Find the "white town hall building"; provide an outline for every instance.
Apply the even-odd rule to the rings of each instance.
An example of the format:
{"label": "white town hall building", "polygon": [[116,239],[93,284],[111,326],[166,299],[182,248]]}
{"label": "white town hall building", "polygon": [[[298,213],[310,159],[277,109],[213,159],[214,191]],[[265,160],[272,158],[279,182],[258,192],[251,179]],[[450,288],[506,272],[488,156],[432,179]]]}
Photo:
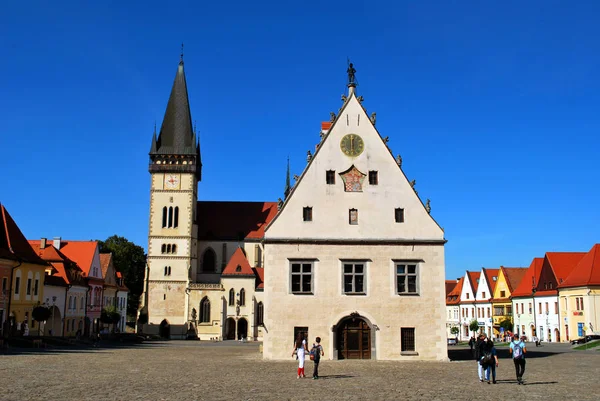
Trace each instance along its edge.
{"label": "white town hall building", "polygon": [[206,202],[196,200],[202,167],[199,142],[193,128],[182,59],[179,65],[160,132],[152,137],[149,169],[151,176],[148,260],[141,314],[147,316],[148,322],[143,328],[145,334],[154,332],[173,338],[196,336],[203,340],[247,339],[263,341],[263,356],[267,359],[288,359],[296,333],[301,332],[311,340],[320,335],[328,359],[446,360],[444,232],[431,216],[429,202],[423,203],[402,170],[402,158],[394,156],[375,127],[375,112],[369,117],[356,90],[353,65],[348,68],[348,89],[338,114],[331,113],[331,121],[323,123],[319,142],[313,155],[309,152],[305,169],[293,187],[289,185],[289,167],[285,199],[278,202]]}

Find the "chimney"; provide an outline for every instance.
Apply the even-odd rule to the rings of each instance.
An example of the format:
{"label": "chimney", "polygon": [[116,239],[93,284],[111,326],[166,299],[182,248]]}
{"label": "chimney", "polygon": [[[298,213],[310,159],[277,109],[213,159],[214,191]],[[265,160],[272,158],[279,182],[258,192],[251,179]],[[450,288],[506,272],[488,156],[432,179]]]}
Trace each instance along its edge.
{"label": "chimney", "polygon": [[40,249],[45,249],[47,244],[47,239],[42,237],[40,241]]}
{"label": "chimney", "polygon": [[53,240],[53,246],[58,250],[60,250],[61,242],[61,237],[54,237]]}

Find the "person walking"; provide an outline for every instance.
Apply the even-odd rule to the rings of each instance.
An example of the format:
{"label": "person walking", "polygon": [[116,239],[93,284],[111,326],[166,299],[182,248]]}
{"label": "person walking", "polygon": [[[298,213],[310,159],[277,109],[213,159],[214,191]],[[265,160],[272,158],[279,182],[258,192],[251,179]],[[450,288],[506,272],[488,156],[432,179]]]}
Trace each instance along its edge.
{"label": "person walking", "polygon": [[314,380],[318,379],[318,372],[319,364],[321,356],[324,356],[324,352],[323,348],[320,344],[321,339],[320,337],[316,337],[316,343],[313,344],[311,351],[311,358],[314,362],[313,377]]}
{"label": "person walking", "polygon": [[306,341],[307,340],[303,339],[302,333],[298,333],[296,340],[294,344],[294,349],[292,353],[292,357],[296,354],[298,362],[298,367],[297,378],[305,377],[304,368],[305,356],[307,349]]}
{"label": "person walking", "polygon": [[481,332],[475,345],[475,358],[477,365],[479,381],[482,382],[484,381],[484,375],[483,368],[481,364],[481,360],[484,354],[484,349],[487,338],[484,333]]}
{"label": "person walking", "polygon": [[496,367],[498,367],[498,360],[496,348],[492,340],[488,340],[485,344],[484,355],[482,359],[482,366],[485,371],[485,379],[489,385],[490,383],[490,379],[492,379],[493,384],[496,384]]}
{"label": "person walking", "polygon": [[519,385],[523,384],[523,376],[525,369],[525,353],[527,352],[525,344],[522,340],[521,341],[516,333],[513,339],[510,344],[510,352],[514,363],[517,381]]}

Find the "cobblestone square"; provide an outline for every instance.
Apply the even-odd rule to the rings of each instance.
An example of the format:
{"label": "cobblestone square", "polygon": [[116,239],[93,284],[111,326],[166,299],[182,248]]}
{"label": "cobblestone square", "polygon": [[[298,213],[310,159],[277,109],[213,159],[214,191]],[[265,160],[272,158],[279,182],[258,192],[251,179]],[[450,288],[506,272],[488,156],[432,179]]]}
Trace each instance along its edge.
{"label": "cobblestone square", "polygon": [[[85,349],[19,350],[11,349],[0,355],[0,387],[4,389],[0,399],[5,400],[302,400],[386,400],[408,399],[439,400],[511,399],[518,400],[560,400],[564,399],[599,400],[600,352],[593,350],[574,352],[567,344],[550,344],[529,350],[523,387],[516,384],[513,364],[505,347],[499,347],[500,365],[497,371],[498,385],[478,382],[475,362],[469,359],[469,349],[461,346],[450,347],[451,362],[330,361],[322,360],[319,380],[296,378],[297,361],[263,361],[257,343],[216,343],[172,341],[148,343],[126,347],[104,347]],[[312,375],[312,361],[306,361],[306,374]]]}

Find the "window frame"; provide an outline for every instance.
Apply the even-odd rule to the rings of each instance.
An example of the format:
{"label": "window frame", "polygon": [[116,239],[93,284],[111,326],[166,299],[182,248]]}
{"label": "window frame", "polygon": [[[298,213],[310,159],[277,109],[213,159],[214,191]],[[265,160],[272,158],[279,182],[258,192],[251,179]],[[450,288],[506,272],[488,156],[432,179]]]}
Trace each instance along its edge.
{"label": "window frame", "polygon": [[262,301],[259,301],[257,305],[256,318],[258,327],[259,326],[263,326],[264,324],[264,305]]}
{"label": "window frame", "polygon": [[239,292],[239,305],[241,306],[245,306],[246,298],[246,292],[244,288],[241,288]]}
{"label": "window frame", "polygon": [[[421,260],[393,260],[394,285],[394,289],[395,295],[402,296],[420,296],[420,266],[423,261]],[[410,293],[408,290],[409,286],[408,279],[410,277],[415,277],[415,291]],[[405,279],[405,291],[400,293],[399,284],[399,277],[404,275]],[[398,273],[398,267],[402,265],[405,266],[405,273],[401,274]],[[415,273],[408,273],[408,266],[415,266]]]}
{"label": "window frame", "polygon": [[[349,213],[348,217],[349,225],[357,225],[359,224],[359,220],[358,209],[354,208],[350,208],[352,209],[349,209]],[[353,219],[353,211],[355,215]]]}
{"label": "window frame", "polygon": [[416,331],[415,327],[401,327],[400,334],[401,351],[401,355],[419,355],[416,351]]}
{"label": "window frame", "polygon": [[[369,260],[363,259],[346,259],[341,261],[341,289],[343,295],[353,296],[362,295],[367,295],[367,276],[368,264]],[[362,291],[356,291],[356,276],[362,276]],[[352,281],[351,283],[352,287],[352,291],[346,291],[346,276],[352,276]],[[357,265],[362,265],[363,273],[356,273],[355,269]],[[352,266],[352,273],[346,273],[346,266]]]}
{"label": "window frame", "polygon": [[210,316],[210,299],[206,296],[201,300],[200,305],[200,310],[199,323],[211,323]]}
{"label": "window frame", "polygon": [[378,185],[378,171],[376,170],[369,170],[368,173],[368,177],[369,185]]}
{"label": "window frame", "polygon": [[[316,265],[315,260],[299,259],[289,259],[289,293],[292,295],[314,295],[315,290],[314,274]],[[303,290],[303,284],[304,282],[303,277],[310,276],[310,287],[307,291]],[[294,275],[298,275],[300,278],[299,284],[300,288],[299,290],[294,290]],[[294,272],[294,265],[300,265],[300,272]],[[304,272],[303,270],[306,266],[310,266],[310,273]]]}
{"label": "window frame", "polygon": [[404,223],[405,221],[405,209],[403,208],[395,208],[394,213],[395,222],[398,223]]}
{"label": "window frame", "polygon": [[235,306],[235,291],[232,287],[229,292],[228,302],[228,306]]}
{"label": "window frame", "polygon": [[308,206],[304,207],[303,208],[303,222],[312,222],[313,220],[313,218],[312,207]]}
{"label": "window frame", "polygon": [[335,185],[336,181],[335,172],[335,170],[327,170],[326,173],[326,184],[329,185]]}

